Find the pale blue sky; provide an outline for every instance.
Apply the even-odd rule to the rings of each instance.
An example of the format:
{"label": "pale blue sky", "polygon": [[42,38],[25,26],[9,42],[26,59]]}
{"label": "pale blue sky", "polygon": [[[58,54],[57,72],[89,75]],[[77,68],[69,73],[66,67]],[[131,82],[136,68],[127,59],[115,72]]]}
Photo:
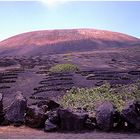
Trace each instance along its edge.
{"label": "pale blue sky", "polygon": [[53,7],[50,7],[38,1],[28,1],[18,2],[14,1],[10,2],[2,1],[0,3],[0,40],[2,40],[9,37],[20,33],[32,31],[36,30],[55,29],[78,28],[92,28],[108,30],[120,32],[128,34],[140,38],[140,2],[124,2],[120,1],[116,2],[115,1],[109,2],[104,2],[84,1],[78,2],[75,1],[71,2],[67,2],[57,5]]}

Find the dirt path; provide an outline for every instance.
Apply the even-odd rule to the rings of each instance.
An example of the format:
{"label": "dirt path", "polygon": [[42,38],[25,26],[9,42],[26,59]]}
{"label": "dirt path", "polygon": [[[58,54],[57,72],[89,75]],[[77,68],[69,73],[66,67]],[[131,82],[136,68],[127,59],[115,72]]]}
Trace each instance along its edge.
{"label": "dirt path", "polygon": [[38,130],[26,127],[26,126],[19,127],[7,126],[3,126],[5,127],[0,127],[0,139],[18,139],[16,138],[21,139],[44,139],[42,138],[49,139],[81,139],[113,139],[138,139],[140,138],[140,134],[136,133],[111,133],[99,132],[93,131],[95,132],[76,133],[61,133],[55,132],[51,133],[47,133],[41,130]]}

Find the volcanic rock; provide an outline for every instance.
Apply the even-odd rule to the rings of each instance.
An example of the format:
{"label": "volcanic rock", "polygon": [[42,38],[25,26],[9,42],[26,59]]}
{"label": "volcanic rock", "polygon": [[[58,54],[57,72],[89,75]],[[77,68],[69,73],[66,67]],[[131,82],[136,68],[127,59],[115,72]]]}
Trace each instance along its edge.
{"label": "volcanic rock", "polygon": [[70,131],[79,131],[84,129],[84,125],[86,120],[88,116],[87,114],[83,113],[75,113],[67,109],[59,109],[58,111],[58,115],[60,119],[60,128],[61,130]]}
{"label": "volcanic rock", "polygon": [[47,119],[45,122],[45,124],[44,131],[48,132],[55,131],[57,129],[57,125],[53,124],[50,120]]}
{"label": "volcanic rock", "polygon": [[60,119],[57,112],[59,110],[54,110],[56,111],[49,111],[47,114],[49,122],[50,121],[55,124],[59,125],[60,123]]}
{"label": "volcanic rock", "polygon": [[37,106],[40,107],[44,105],[47,105],[48,106],[48,110],[50,110],[58,108],[60,105],[54,101],[49,99],[47,100],[42,100],[37,103]]}
{"label": "volcanic rock", "polygon": [[41,108],[35,105],[32,105],[28,107],[26,115],[26,125],[27,125],[33,128],[43,128],[46,120],[47,119],[47,115],[45,114],[46,112]]}
{"label": "volcanic rock", "polygon": [[99,105],[98,106],[96,109],[96,119],[98,127],[102,130],[107,131],[111,130],[113,127],[113,118],[114,108],[112,104],[110,102],[106,101],[104,102]]}
{"label": "volcanic rock", "polygon": [[140,113],[139,108],[140,110],[139,105],[137,102],[133,101],[128,101],[130,102],[127,102],[122,111],[121,114],[129,125],[130,124],[134,126],[134,127],[140,130]]}
{"label": "volcanic rock", "polygon": [[91,119],[92,118],[88,118],[85,122],[85,128],[89,130],[94,130],[96,127],[96,121]]}
{"label": "volcanic rock", "polygon": [[16,94],[15,99],[7,109],[6,107],[5,119],[7,122],[12,123],[16,126],[18,126],[24,123],[25,121],[25,115],[27,107],[27,101],[25,97],[23,96],[21,92],[17,92],[17,96]]}
{"label": "volcanic rock", "polygon": [[3,106],[3,96],[0,92],[0,125],[2,123],[4,119]]}

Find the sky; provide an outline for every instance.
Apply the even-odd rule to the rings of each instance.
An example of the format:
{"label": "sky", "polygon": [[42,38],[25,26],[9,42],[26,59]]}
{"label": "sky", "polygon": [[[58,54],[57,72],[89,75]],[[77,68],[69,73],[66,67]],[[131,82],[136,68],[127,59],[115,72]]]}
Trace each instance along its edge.
{"label": "sky", "polygon": [[91,1],[83,1],[53,2],[53,3],[49,0],[47,2],[44,0],[38,1],[0,1],[0,40],[3,40],[14,35],[26,32],[40,30],[56,29],[81,28],[89,28],[109,30],[123,33],[131,35],[140,38],[140,1],[135,2],[129,1]]}

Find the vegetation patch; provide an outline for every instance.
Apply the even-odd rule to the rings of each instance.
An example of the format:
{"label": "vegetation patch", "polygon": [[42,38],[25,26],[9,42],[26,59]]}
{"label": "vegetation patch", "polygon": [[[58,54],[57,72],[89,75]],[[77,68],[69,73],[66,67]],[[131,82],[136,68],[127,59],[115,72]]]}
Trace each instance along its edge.
{"label": "vegetation patch", "polygon": [[52,73],[67,72],[75,72],[79,70],[77,66],[76,65],[67,63],[68,64],[58,64],[50,68],[49,71]]}
{"label": "vegetation patch", "polygon": [[68,91],[67,91],[66,95],[65,95],[60,99],[60,103],[63,107],[67,107],[73,109],[73,110],[79,108],[80,108],[89,112],[95,111],[95,105],[100,102],[105,101],[110,101],[116,108],[116,110],[121,111],[126,101],[131,100],[140,100],[140,89],[139,91],[137,85],[131,84],[133,85],[125,86],[120,87],[120,89],[111,88],[110,84],[108,83],[106,83],[99,87],[89,88],[78,88],[74,87]]}

